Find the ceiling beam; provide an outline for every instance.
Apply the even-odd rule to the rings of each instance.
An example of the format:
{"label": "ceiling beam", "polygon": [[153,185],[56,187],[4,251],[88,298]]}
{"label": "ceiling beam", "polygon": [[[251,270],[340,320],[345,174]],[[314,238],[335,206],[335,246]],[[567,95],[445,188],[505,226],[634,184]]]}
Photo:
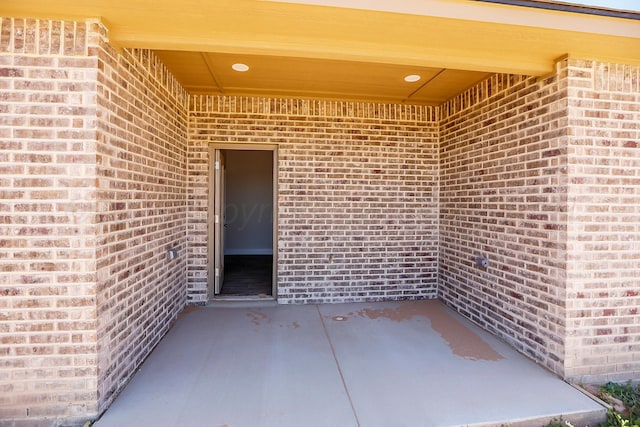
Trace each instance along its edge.
{"label": "ceiling beam", "polygon": [[[250,54],[341,60],[533,75],[543,75],[551,71],[556,58],[564,55],[633,64],[640,63],[640,25],[635,21],[585,15],[575,29],[559,29],[539,22],[573,22],[574,17],[561,12],[529,9],[530,22],[511,23],[489,18],[509,15],[515,7],[458,0],[400,0],[396,1],[370,0],[373,4],[418,4],[428,9],[419,13],[395,12],[252,0],[155,0],[152,8],[147,1],[118,0],[1,0],[0,15],[57,18],[101,18],[108,28],[110,39],[119,46],[171,50]],[[475,20],[463,13],[470,5],[484,12]],[[464,19],[444,16],[455,8]],[[584,27],[594,28],[594,32],[576,30]]]}
{"label": "ceiling beam", "polygon": [[215,68],[213,64],[212,64],[208,54],[203,52],[201,52],[201,56],[206,65],[208,71],[217,88],[218,91],[222,94],[224,94],[224,89],[222,85],[220,83],[214,71]]}

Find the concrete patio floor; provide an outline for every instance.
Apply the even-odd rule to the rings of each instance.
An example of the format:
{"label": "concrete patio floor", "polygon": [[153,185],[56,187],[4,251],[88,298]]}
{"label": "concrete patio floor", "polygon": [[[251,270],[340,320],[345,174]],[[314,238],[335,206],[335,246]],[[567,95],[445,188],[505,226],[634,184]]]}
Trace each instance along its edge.
{"label": "concrete patio floor", "polygon": [[551,418],[562,415],[565,420],[574,420],[576,426],[593,425],[604,419],[605,408],[598,403],[436,301],[416,301],[325,305],[225,304],[188,309],[145,362],[137,374],[97,423],[95,427],[156,426],[257,427],[262,426],[294,427],[499,426],[542,426]]}

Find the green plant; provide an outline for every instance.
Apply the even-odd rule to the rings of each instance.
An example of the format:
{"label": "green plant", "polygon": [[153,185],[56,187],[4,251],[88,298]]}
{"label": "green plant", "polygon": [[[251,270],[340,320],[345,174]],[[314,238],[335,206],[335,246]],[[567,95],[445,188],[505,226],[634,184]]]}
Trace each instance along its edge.
{"label": "green plant", "polygon": [[563,420],[563,419],[562,415],[558,418],[554,418],[547,424],[543,427],[575,427],[569,421]]}
{"label": "green plant", "polygon": [[629,382],[622,384],[610,382],[601,387],[602,391],[620,400],[628,407],[640,407],[640,383],[636,386]]}
{"label": "green plant", "polygon": [[640,427],[638,423],[635,421],[632,422],[630,419],[614,411],[610,410],[607,416],[607,424],[603,427]]}
{"label": "green plant", "polygon": [[602,392],[622,402],[625,407],[625,413],[619,413],[612,410],[607,414],[607,425],[604,427],[640,427],[640,384],[635,386],[630,382],[622,384],[610,382],[601,387]]}

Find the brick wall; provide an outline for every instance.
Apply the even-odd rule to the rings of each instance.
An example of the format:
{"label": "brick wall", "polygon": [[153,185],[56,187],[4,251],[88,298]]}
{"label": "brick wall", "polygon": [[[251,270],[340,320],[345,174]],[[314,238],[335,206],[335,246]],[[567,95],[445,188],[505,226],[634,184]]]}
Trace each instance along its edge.
{"label": "brick wall", "polygon": [[88,26],[84,23],[1,18],[0,23],[0,351],[0,420],[16,420],[14,425],[32,425],[37,419],[81,419],[97,411],[97,360],[95,283],[96,257],[95,221],[96,81],[97,59],[88,57]]}
{"label": "brick wall", "polygon": [[[554,75],[541,79],[497,75],[441,106],[440,278],[439,291],[442,299],[468,317],[499,336],[530,357],[568,379],[583,382],[621,381],[638,378],[640,370],[640,125],[640,67],[569,59],[558,61]],[[491,264],[486,270],[475,266],[475,257],[486,256]]]}
{"label": "brick wall", "polygon": [[640,378],[640,80],[640,67],[587,61],[571,60],[569,64],[568,87],[569,122],[572,132],[569,140],[568,185],[568,247],[567,298],[568,320],[566,366],[568,378],[586,382],[619,381]]}
{"label": "brick wall", "polygon": [[[98,415],[172,324],[186,300],[186,151],[187,95],[155,57],[145,50],[117,52],[108,45],[106,29],[98,23],[2,19],[0,37],[0,142],[0,237],[0,407],[0,419],[15,425],[52,425],[77,423]],[[169,262],[165,257],[168,247],[178,248],[179,257]]]}
{"label": "brick wall", "polygon": [[[451,306],[544,365],[567,378],[588,382],[637,378],[640,373],[640,67],[568,59],[557,62],[554,74],[542,79],[496,75],[437,108],[352,102],[188,96],[152,54],[142,50],[115,51],[108,43],[107,31],[100,23],[1,18],[0,23],[0,351],[0,419],[15,426],[81,422],[101,412],[174,321],[186,301],[199,305],[207,301],[208,144],[213,143],[278,144],[278,295],[281,302],[331,302],[440,297]],[[486,269],[474,265],[479,254],[490,259]],[[178,248],[178,259],[167,261],[166,249]]]}
{"label": "brick wall", "polygon": [[[98,384],[100,408],[104,408],[167,331],[186,302],[186,158],[187,94],[153,54],[145,50],[128,50],[118,53],[106,41],[103,27],[96,51],[99,60],[98,89],[97,197],[99,214],[97,220],[97,296],[99,360]],[[169,247],[178,249],[178,258],[169,261],[166,254]]]}
{"label": "brick wall", "polygon": [[194,302],[206,301],[206,259],[208,143],[278,143],[278,298],[281,303],[300,302],[334,302],[435,297],[437,282],[437,123],[436,108],[344,102],[193,96],[190,109],[189,198],[189,299]]}
{"label": "brick wall", "polygon": [[[566,230],[567,116],[566,87],[566,63],[559,62],[555,75],[542,79],[503,75],[497,75],[442,105],[440,157],[440,272],[439,295],[448,304],[480,325],[504,339],[520,351],[558,373],[563,371],[565,320]],[[476,267],[477,256],[489,258],[489,268]]]}

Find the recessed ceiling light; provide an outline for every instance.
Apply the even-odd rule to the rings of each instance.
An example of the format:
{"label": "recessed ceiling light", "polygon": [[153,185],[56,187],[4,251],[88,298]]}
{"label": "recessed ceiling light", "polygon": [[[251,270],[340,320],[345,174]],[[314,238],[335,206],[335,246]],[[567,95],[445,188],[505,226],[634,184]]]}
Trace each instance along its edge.
{"label": "recessed ceiling light", "polygon": [[232,65],[232,69],[239,72],[245,72],[249,70],[249,66],[245,64],[241,63],[236,63]]}
{"label": "recessed ceiling light", "polygon": [[413,75],[408,75],[404,77],[404,80],[407,82],[416,82],[420,80],[421,78],[421,76],[420,75],[412,74]]}

